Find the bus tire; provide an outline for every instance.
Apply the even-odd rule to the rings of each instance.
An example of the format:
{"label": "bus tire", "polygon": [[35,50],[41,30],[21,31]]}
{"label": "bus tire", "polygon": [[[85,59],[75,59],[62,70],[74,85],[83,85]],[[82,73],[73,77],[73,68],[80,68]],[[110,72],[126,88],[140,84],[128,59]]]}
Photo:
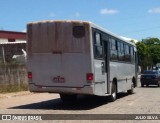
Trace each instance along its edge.
{"label": "bus tire", "polygon": [[133,94],[134,92],[134,83],[132,81],[131,88],[131,89],[126,92],[129,94]]}
{"label": "bus tire", "polygon": [[77,95],[75,94],[60,94],[60,97],[63,102],[71,102],[76,100],[77,99]]}
{"label": "bus tire", "polygon": [[117,99],[117,87],[115,82],[112,83],[112,88],[110,97],[110,101],[113,102]]}

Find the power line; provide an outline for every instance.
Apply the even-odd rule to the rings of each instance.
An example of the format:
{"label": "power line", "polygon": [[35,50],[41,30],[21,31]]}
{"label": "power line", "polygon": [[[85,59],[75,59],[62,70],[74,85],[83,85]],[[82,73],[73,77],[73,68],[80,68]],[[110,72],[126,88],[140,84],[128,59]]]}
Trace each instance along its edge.
{"label": "power line", "polygon": [[132,31],[125,32],[119,33],[121,34],[125,34],[136,33],[148,31],[155,29],[159,29],[160,27],[160,26],[156,26],[154,27],[146,28]]}

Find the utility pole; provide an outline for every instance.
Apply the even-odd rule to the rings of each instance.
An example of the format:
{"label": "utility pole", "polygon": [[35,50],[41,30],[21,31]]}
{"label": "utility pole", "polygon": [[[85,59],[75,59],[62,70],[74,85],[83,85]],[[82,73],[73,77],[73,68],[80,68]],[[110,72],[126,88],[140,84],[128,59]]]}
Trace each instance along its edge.
{"label": "utility pole", "polygon": [[2,50],[3,58],[4,65],[6,65],[5,55],[4,46],[2,46]]}

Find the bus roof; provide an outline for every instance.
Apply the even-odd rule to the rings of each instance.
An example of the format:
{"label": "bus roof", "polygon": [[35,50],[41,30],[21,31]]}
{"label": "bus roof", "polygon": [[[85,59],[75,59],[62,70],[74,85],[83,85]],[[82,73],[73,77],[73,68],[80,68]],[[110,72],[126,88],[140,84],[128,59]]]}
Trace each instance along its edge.
{"label": "bus roof", "polygon": [[105,33],[106,33],[116,38],[126,42],[127,43],[131,44],[131,45],[135,46],[135,44],[127,40],[126,40],[123,38],[107,30],[102,27],[95,24],[91,22],[89,22],[93,28],[96,28],[104,32]]}
{"label": "bus roof", "polygon": [[42,23],[57,22],[62,22],[77,23],[85,23],[91,25],[91,27],[96,28],[104,32],[105,33],[106,33],[120,40],[125,41],[125,42],[130,44],[134,46],[135,46],[135,44],[127,40],[126,40],[119,36],[107,30],[100,26],[97,26],[99,25],[92,23],[94,22],[89,21],[75,20],[44,20],[40,21],[37,21],[28,23],[28,25],[33,24]]}

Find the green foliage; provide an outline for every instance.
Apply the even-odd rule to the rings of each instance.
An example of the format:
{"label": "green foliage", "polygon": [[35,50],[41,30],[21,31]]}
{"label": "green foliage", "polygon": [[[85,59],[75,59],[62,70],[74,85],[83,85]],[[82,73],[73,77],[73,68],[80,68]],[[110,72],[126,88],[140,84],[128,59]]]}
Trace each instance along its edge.
{"label": "green foliage", "polygon": [[139,60],[139,65],[142,66],[153,66],[157,64],[158,63],[160,63],[160,40],[157,38],[146,38],[148,39],[143,39],[141,40],[143,41],[139,42],[136,43],[137,49]]}
{"label": "green foliage", "polygon": [[148,52],[148,49],[146,45],[142,42],[137,42],[136,45],[138,54],[140,57],[142,59],[147,56]]}
{"label": "green foliage", "polygon": [[6,60],[5,64],[4,64],[4,60],[0,57],[0,65],[18,65],[23,65],[23,63],[19,63],[15,60],[17,59],[11,59],[10,62],[7,62]]}
{"label": "green foliage", "polygon": [[7,64],[14,65],[18,65],[18,64],[15,59],[13,59]]}
{"label": "green foliage", "polygon": [[148,38],[146,39],[142,39],[142,42],[145,44],[149,46],[150,45],[158,45],[159,44],[160,46],[160,40],[157,38]]}
{"label": "green foliage", "polygon": [[25,84],[21,85],[1,85],[0,88],[0,93],[8,93],[13,92],[26,91],[28,90],[28,85],[23,85]]}
{"label": "green foliage", "polygon": [[152,46],[148,46],[148,51],[151,56],[153,60],[153,64],[156,65],[158,63],[160,63],[160,45],[150,45]]}
{"label": "green foliage", "polygon": [[130,40],[130,42],[134,43],[135,44],[136,44],[134,40]]}

